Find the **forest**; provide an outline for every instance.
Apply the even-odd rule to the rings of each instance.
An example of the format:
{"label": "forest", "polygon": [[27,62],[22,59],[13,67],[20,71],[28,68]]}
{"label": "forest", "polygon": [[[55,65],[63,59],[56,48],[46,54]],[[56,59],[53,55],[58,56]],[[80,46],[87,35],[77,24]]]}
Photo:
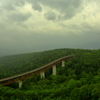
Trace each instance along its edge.
{"label": "forest", "polygon": [[61,63],[57,64],[57,75],[52,75],[52,69],[47,70],[46,73],[46,78],[44,79],[40,79],[40,75],[33,76],[24,80],[23,79],[23,84],[21,88],[18,88],[18,82],[13,83],[9,85],[5,86],[0,85],[0,100],[100,100],[100,49],[97,50],[81,49],[62,48],[60,49],[48,50],[46,51],[29,53],[16,55],[12,55],[1,57],[0,58],[0,79],[23,73],[37,68],[42,66],[48,63],[61,57],[70,55],[74,55],[76,56],[68,60],[66,60],[65,65],[65,67],[63,67],[62,68]]}

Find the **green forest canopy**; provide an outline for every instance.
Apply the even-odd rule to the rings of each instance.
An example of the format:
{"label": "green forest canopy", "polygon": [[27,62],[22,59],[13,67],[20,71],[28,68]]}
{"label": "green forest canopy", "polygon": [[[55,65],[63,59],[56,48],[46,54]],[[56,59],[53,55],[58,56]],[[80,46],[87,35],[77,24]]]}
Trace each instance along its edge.
{"label": "green forest canopy", "polygon": [[76,49],[69,49],[63,48],[65,49],[58,49],[32,53],[16,55],[1,57],[0,60],[0,79],[7,77],[9,77],[15,75],[32,70],[42,66],[56,59],[61,57],[75,54],[76,55],[75,57],[70,59],[65,62],[65,67],[61,67],[61,64],[58,64],[57,67],[57,75],[55,76],[53,76],[50,69],[46,71],[46,79],[42,80],[40,79],[40,75],[37,75],[23,81],[23,86],[20,88],[18,88],[18,84],[17,82],[9,85],[7,86],[0,86],[0,99],[3,100],[100,100],[100,50]]}

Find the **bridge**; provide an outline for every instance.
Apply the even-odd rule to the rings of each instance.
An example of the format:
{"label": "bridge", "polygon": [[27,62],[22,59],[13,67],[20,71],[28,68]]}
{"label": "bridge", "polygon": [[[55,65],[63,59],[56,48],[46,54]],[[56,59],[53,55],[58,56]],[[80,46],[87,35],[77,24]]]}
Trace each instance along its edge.
{"label": "bridge", "polygon": [[55,75],[56,75],[56,65],[61,62],[62,62],[62,67],[66,66],[65,65],[65,60],[67,60],[75,56],[76,55],[69,55],[71,56],[66,56],[55,60],[43,66],[38,68],[24,73],[17,75],[6,78],[0,80],[0,84],[4,86],[5,85],[7,85],[18,81],[19,85],[20,88],[22,85],[22,80],[23,80],[30,77],[35,75],[40,74],[42,80],[43,79],[45,78],[45,71],[52,67],[52,74]]}

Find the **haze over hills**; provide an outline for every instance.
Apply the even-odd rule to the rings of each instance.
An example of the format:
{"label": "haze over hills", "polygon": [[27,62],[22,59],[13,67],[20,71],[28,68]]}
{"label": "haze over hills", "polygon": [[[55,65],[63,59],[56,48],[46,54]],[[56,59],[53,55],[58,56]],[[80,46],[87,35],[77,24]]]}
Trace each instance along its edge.
{"label": "haze over hills", "polygon": [[82,45],[77,45],[73,46],[75,45],[72,46],[68,45],[68,47],[64,44],[61,45],[61,46],[58,44],[53,45],[52,43],[52,45],[48,45],[44,46],[44,44],[41,48],[41,45],[39,49],[39,47],[34,49],[27,49],[27,47],[22,49],[21,47],[21,49],[19,48],[14,49],[13,47],[13,49],[11,48],[9,49],[7,48],[3,50],[2,48],[0,51],[0,57],[8,55],[20,54],[27,53],[38,52],[42,51],[55,49],[55,47],[60,48],[60,47],[63,48],[67,48],[65,47],[69,48],[80,49],[89,49],[93,50],[96,49],[94,50],[100,49],[100,42],[91,42],[86,44],[82,43],[80,44]]}
{"label": "haze over hills", "polygon": [[96,49],[100,49],[100,42],[91,42],[89,43],[80,45],[80,48],[87,49],[93,49],[91,50]]}

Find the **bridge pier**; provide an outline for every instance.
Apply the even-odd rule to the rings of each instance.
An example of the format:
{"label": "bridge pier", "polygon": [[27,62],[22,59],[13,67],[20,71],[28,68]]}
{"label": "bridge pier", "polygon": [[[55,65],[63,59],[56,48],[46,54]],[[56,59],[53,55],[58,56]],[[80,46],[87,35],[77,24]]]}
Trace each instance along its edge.
{"label": "bridge pier", "polygon": [[19,89],[22,85],[22,81],[20,80],[18,81],[19,85]]}
{"label": "bridge pier", "polygon": [[62,67],[65,67],[65,61],[62,61]]}
{"label": "bridge pier", "polygon": [[42,72],[40,73],[41,79],[45,79],[45,72]]}
{"label": "bridge pier", "polygon": [[53,74],[54,75],[56,75],[56,66],[55,64],[52,68]]}

